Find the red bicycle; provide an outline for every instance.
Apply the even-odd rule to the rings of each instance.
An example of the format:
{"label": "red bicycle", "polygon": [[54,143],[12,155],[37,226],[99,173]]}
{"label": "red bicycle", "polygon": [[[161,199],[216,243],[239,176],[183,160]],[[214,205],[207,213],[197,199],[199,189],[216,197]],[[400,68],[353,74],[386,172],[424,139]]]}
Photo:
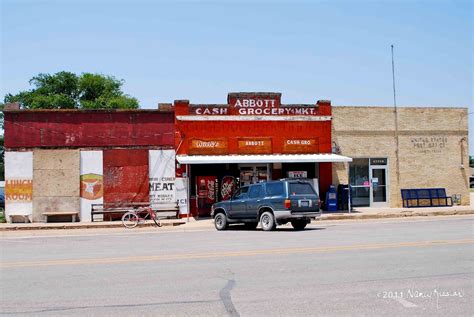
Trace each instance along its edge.
{"label": "red bicycle", "polygon": [[142,207],[135,210],[129,211],[125,213],[122,217],[122,223],[124,227],[130,229],[135,228],[139,224],[145,223],[146,220],[151,219],[157,227],[161,227],[162,225],[157,215],[157,212],[150,207]]}

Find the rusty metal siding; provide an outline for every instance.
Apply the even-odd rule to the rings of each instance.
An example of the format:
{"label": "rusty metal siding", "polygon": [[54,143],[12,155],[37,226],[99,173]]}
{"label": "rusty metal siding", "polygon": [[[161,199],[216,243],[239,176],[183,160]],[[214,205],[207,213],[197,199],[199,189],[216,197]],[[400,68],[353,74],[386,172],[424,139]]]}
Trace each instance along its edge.
{"label": "rusty metal siding", "polygon": [[104,203],[131,202],[149,202],[149,173],[148,150],[136,149],[115,149],[113,150],[103,150],[103,156],[104,178]]}
{"label": "rusty metal siding", "polygon": [[35,111],[23,111],[5,112],[5,147],[9,149],[22,148],[55,147],[68,147],[72,148],[87,147],[134,146],[159,146],[172,148],[174,144],[174,119],[173,112],[144,111]]}

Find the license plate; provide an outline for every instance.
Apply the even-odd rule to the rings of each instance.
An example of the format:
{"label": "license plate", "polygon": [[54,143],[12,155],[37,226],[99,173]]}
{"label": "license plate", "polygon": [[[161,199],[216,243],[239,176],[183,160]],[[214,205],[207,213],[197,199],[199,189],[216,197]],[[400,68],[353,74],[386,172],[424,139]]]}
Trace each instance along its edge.
{"label": "license plate", "polygon": [[310,201],[306,200],[300,200],[299,203],[299,207],[310,207]]}

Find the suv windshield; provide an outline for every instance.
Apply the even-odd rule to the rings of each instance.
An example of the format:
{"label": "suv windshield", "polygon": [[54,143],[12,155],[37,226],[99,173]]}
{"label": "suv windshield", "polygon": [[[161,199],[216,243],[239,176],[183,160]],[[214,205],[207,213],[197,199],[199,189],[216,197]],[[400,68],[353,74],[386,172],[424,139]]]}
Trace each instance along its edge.
{"label": "suv windshield", "polygon": [[309,194],[314,195],[315,193],[313,187],[308,183],[289,183],[289,191],[290,195],[305,195]]}

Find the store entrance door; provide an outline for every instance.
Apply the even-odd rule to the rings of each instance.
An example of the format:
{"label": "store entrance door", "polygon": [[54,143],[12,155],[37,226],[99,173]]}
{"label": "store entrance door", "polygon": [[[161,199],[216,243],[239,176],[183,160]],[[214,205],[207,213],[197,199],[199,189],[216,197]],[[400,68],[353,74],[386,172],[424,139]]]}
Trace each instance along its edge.
{"label": "store entrance door", "polygon": [[388,197],[387,174],[387,166],[383,166],[371,165],[370,167],[370,171],[369,175],[370,179],[370,207],[388,207]]}
{"label": "store entrance door", "polygon": [[257,165],[247,164],[239,164],[240,174],[240,187],[269,180],[270,178],[269,164],[261,164]]}

